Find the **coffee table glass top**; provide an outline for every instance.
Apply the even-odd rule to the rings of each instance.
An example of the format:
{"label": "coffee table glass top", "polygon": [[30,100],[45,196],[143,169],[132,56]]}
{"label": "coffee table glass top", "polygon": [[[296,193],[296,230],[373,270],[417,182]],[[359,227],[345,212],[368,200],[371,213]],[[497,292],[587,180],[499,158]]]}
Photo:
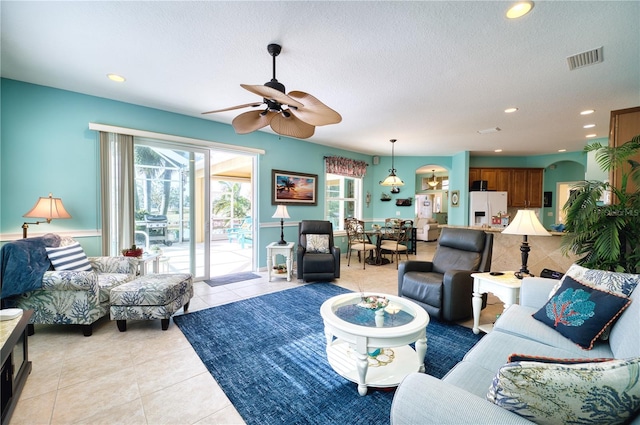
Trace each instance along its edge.
{"label": "coffee table glass top", "polygon": [[[396,327],[405,325],[414,320],[415,314],[406,306],[390,300],[386,307],[376,309],[374,308],[364,307],[360,305],[362,300],[359,294],[343,302],[337,303],[332,306],[332,310],[336,317],[349,323],[366,327]],[[384,317],[384,321],[380,321],[380,317]],[[378,315],[378,320],[376,323],[376,315]]]}

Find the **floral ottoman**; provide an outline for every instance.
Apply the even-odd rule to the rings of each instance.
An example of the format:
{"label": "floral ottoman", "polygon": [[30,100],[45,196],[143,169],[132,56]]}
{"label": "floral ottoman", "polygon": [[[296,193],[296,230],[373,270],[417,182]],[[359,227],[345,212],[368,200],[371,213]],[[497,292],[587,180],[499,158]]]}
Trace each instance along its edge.
{"label": "floral ottoman", "polygon": [[172,273],[170,274],[151,274],[142,276],[132,281],[114,288],[110,291],[110,319],[116,321],[118,328],[121,332],[126,331],[126,320],[146,320],[161,319],[162,330],[168,330],[170,317],[183,306],[185,313],[193,295],[192,274]]}

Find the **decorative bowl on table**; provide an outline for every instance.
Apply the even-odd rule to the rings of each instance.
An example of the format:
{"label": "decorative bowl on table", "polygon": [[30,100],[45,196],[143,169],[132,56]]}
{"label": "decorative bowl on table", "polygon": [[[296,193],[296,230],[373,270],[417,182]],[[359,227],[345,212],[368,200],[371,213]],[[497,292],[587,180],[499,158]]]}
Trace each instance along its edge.
{"label": "decorative bowl on table", "polygon": [[132,247],[131,248],[123,249],[122,252],[123,256],[134,257],[141,257],[143,254],[143,249],[141,248],[137,248],[136,245],[132,245]]}
{"label": "decorative bowl on table", "polygon": [[356,305],[363,308],[374,309],[376,310],[384,308],[389,304],[389,300],[384,296],[379,296],[372,295],[368,296],[362,296],[361,301]]}

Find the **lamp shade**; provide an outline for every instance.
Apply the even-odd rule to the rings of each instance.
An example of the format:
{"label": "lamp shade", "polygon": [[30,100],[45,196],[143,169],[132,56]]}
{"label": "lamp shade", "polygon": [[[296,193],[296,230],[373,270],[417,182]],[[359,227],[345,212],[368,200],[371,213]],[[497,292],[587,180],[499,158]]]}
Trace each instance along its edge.
{"label": "lamp shade", "polygon": [[284,205],[278,205],[276,210],[272,218],[291,218],[288,214],[287,207]]}
{"label": "lamp shade", "polygon": [[397,139],[391,139],[390,141],[392,144],[392,157],[391,159],[392,163],[392,167],[390,170],[390,174],[383,180],[378,183],[382,186],[404,186],[404,182],[400,178],[396,176],[396,170],[394,166],[394,145]]}
{"label": "lamp shade", "polygon": [[501,233],[506,234],[534,236],[551,236],[549,232],[544,228],[533,210],[518,210],[514,220]]}
{"label": "lamp shade", "polygon": [[48,197],[40,197],[32,209],[22,216],[24,217],[33,218],[41,218],[46,219],[48,223],[53,219],[64,219],[71,218],[70,214],[66,210],[63,205],[61,198],[53,198],[51,192]]}
{"label": "lamp shade", "polygon": [[394,172],[392,171],[390,175],[385,178],[380,184],[382,186],[402,186],[405,184],[404,183],[400,178],[396,176]]}

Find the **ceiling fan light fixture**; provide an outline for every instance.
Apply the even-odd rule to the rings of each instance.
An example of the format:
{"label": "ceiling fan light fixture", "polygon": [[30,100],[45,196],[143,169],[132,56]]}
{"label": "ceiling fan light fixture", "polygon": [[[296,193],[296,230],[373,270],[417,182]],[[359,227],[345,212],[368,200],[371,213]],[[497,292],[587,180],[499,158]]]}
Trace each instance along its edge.
{"label": "ceiling fan light fixture", "polygon": [[391,139],[390,141],[392,144],[392,167],[389,171],[390,173],[384,180],[379,183],[382,186],[404,186],[405,183],[396,175],[396,170],[394,167],[394,145],[397,139]]}
{"label": "ceiling fan light fixture", "polygon": [[254,102],[206,112],[202,114],[209,114],[250,107],[256,107],[265,104],[267,109],[256,114],[248,113],[240,114],[231,122],[237,134],[246,134],[265,127],[269,125],[276,134],[303,139],[311,137],[314,133],[316,126],[321,126],[340,123],[343,118],[335,111],[310,94],[299,91],[293,91],[286,94],[285,86],[276,79],[276,57],[281,53],[281,46],[277,44],[268,44],[267,49],[272,58],[273,66],[273,76],[271,80],[263,85],[257,85],[239,84],[242,88],[261,97],[262,103]]}

